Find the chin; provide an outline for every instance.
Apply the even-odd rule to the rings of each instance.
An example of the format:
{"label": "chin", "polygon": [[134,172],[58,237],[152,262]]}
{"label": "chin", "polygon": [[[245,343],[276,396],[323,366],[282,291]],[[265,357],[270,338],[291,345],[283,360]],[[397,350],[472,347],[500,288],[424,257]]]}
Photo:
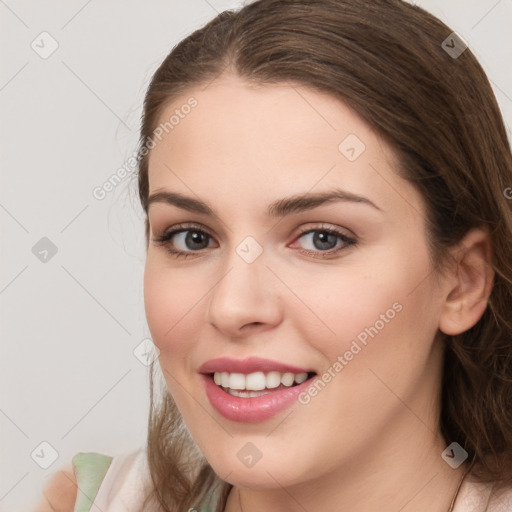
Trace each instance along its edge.
{"label": "chin", "polygon": [[210,464],[217,475],[225,481],[235,486],[257,489],[274,489],[296,485],[308,479],[306,476],[306,471],[300,472],[296,466],[293,473],[290,472],[289,463],[284,460],[277,457],[264,461],[264,456],[251,467],[248,467],[238,459],[236,453],[234,459],[212,460],[208,459]]}

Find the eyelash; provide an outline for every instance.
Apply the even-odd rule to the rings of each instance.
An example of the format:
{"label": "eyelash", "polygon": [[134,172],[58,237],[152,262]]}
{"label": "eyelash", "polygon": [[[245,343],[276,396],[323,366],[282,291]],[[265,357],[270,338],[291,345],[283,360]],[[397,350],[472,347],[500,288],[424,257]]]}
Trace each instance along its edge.
{"label": "eyelash", "polygon": [[[159,237],[152,238],[154,243],[165,246],[166,250],[175,258],[187,258],[203,251],[180,251],[172,248],[170,242],[173,236],[180,233],[189,231],[203,234],[211,238],[213,238],[208,232],[194,224],[179,224],[173,230],[165,232]],[[316,258],[324,259],[332,257],[335,254],[357,244],[356,240],[333,228],[326,228],[322,227],[308,228],[298,234],[296,238],[298,239],[312,232],[319,232],[334,235],[345,244],[336,249],[326,251],[298,250],[303,254],[311,256],[314,254]],[[319,257],[316,255],[320,254],[324,255]]]}

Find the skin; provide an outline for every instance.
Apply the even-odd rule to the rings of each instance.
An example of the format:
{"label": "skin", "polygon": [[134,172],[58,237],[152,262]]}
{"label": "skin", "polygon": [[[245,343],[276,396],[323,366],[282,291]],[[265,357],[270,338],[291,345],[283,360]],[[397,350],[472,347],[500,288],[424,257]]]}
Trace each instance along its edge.
{"label": "skin", "polygon": [[[427,246],[424,204],[419,193],[396,173],[397,163],[391,148],[353,111],[334,98],[295,84],[252,85],[227,73],[206,88],[196,87],[168,105],[160,117],[163,122],[192,95],[199,103],[149,154],[150,195],[167,189],[207,202],[217,216],[193,213],[161,201],[149,206],[150,233],[144,283],[147,318],[165,380],[197,445],[220,477],[234,485],[225,510],[231,512],[318,510],[446,512],[467,464],[453,470],[440,456],[451,440],[443,440],[438,430],[439,401],[442,355],[442,333],[455,334],[469,329],[483,314],[492,283],[489,241],[485,233],[474,229],[453,252],[452,263],[443,277],[434,273]],[[306,406],[298,403],[269,420],[252,424],[228,421],[214,410],[207,398],[197,370],[205,361],[222,356],[240,358],[259,356],[325,372],[346,352],[357,335],[374,324],[397,302],[403,307]],[[353,202],[331,202],[305,212],[291,213],[281,219],[266,216],[269,203],[297,194],[322,192],[337,187],[368,198],[380,209]],[[176,258],[154,239],[181,222],[193,222],[209,234],[202,250],[185,244],[184,235],[177,235],[167,245],[193,254],[187,258]],[[300,231],[335,228],[358,242],[347,247],[337,238],[326,248]],[[337,148],[348,134],[355,134],[367,147],[352,163]],[[235,249],[248,235],[257,240],[264,252],[252,263],[245,262]],[[251,469],[241,463],[236,453],[249,441],[263,454]],[[340,251],[325,259],[321,253],[341,247]]]}

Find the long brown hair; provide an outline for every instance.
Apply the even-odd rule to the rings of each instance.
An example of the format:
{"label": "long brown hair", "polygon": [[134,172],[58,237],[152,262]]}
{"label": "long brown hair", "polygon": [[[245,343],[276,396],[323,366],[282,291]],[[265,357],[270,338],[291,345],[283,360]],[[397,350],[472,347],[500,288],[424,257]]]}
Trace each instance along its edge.
{"label": "long brown hair", "polygon": [[[445,337],[445,353],[441,403],[440,429],[447,442],[457,441],[475,462],[473,474],[483,482],[496,482],[498,488],[512,483],[512,205],[505,192],[512,184],[512,157],[503,119],[487,77],[469,48],[457,56],[441,46],[453,31],[425,10],[400,0],[258,0],[237,11],[225,11],[176,45],[154,74],[145,97],[139,148],[139,196],[147,214],[148,182],[148,151],[143,149],[153,134],[165,106],[195,86],[209,83],[227,70],[253,83],[297,83],[334,96],[355,110],[393,147],[401,163],[397,172],[416,187],[426,203],[430,253],[433,261],[441,271],[448,251],[473,227],[487,227],[493,246],[494,284],[487,309],[478,323],[463,334]],[[199,504],[214,485],[219,485],[222,508],[231,485],[221,481],[195,447],[171,396],[162,385],[162,400],[153,404],[153,366],[151,370],[151,405],[148,438],[148,460],[158,502],[165,511],[186,510]],[[146,240],[150,230],[146,219]]]}

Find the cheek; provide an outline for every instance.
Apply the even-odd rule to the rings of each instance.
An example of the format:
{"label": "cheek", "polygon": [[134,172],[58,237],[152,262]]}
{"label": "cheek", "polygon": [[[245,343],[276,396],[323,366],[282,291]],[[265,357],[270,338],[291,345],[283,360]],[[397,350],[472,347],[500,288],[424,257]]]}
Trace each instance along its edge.
{"label": "cheek", "polygon": [[168,268],[159,258],[148,253],[144,277],[144,298],[147,321],[154,342],[160,351],[161,362],[170,362],[176,369],[180,359],[185,356],[194,334],[191,328],[198,321],[193,317],[200,312],[200,301],[206,290],[199,286],[199,282],[195,282],[194,277],[191,273]]}
{"label": "cheek", "polygon": [[198,279],[189,272],[168,268],[164,261],[160,261],[160,255],[154,255],[148,252],[144,277],[144,296],[147,321],[154,344],[159,350],[159,364],[168,389],[181,412],[195,408],[190,396],[190,392],[194,387],[190,379],[194,372],[191,361],[191,356],[195,342],[198,338],[197,327],[202,324],[198,317],[201,313],[201,299],[205,294],[208,288],[201,287]]}
{"label": "cheek", "polygon": [[[436,317],[437,307],[429,279],[430,263],[426,249],[420,250],[420,244],[413,253],[401,244],[374,255],[358,256],[358,260],[321,272],[304,272],[299,280],[295,278],[293,288],[296,295],[302,298],[310,311],[305,311],[303,304],[295,303],[293,316],[301,322],[303,336],[323,354],[327,364],[332,365],[340,355],[347,353],[347,359],[357,359],[364,365],[370,361],[366,358],[385,359],[392,357],[394,363],[400,364],[401,359],[413,356],[419,359],[424,357],[437,330]],[[290,275],[286,281],[290,284],[294,276]],[[304,314],[298,315],[299,309]]]}
{"label": "cheek", "polygon": [[324,325],[326,333],[331,335],[326,337],[325,342],[330,339],[351,337],[378,321],[382,315],[394,318],[397,306],[393,309],[393,305],[397,302],[403,302],[407,294],[411,289],[410,279],[402,272],[381,271],[378,265],[367,265],[359,268],[352,266],[330,273],[333,275],[318,276],[311,282],[307,278],[303,281],[302,290],[297,290],[297,295],[308,297],[307,302],[315,314]]}
{"label": "cheek", "polygon": [[342,343],[346,360],[352,358],[343,371],[352,376],[352,385],[360,392],[366,395],[370,404],[372,397],[381,397],[374,402],[375,407],[389,399],[391,404],[394,398],[380,380],[384,382],[400,396],[405,397],[420,385],[418,381],[432,361],[431,356],[434,339],[438,329],[437,315],[440,304],[436,301],[432,280],[428,278],[430,271],[430,264],[427,253],[419,251],[412,258],[406,253],[394,255],[393,264],[379,269],[373,269],[370,281],[373,285],[358,289],[358,306],[351,315],[346,315],[347,334]]}

